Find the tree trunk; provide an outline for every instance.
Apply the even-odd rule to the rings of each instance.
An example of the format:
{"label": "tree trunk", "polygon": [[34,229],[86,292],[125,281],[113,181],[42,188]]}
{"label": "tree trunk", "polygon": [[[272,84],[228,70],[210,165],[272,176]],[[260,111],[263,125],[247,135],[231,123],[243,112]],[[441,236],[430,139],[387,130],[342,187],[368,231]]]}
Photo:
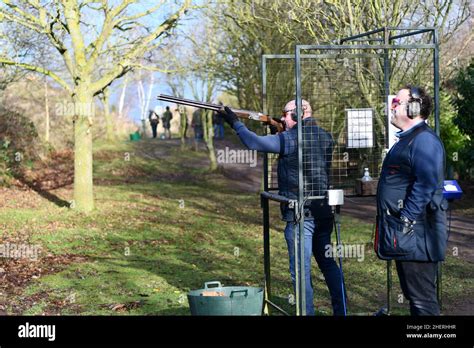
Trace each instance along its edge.
{"label": "tree trunk", "polygon": [[214,141],[213,116],[211,111],[207,110],[207,111],[203,113],[203,122],[204,138],[208,149],[208,153],[210,161],[210,171],[214,171],[218,168],[217,163],[213,139]]}
{"label": "tree trunk", "polygon": [[179,110],[180,118],[180,134],[181,146],[181,150],[184,150],[186,147],[186,136],[188,124],[186,108],[185,110],[184,106],[181,106],[177,109]]}
{"label": "tree trunk", "polygon": [[45,107],[45,142],[48,143],[50,142],[50,119],[49,106],[48,87],[47,83],[45,80],[44,87]]}
{"label": "tree trunk", "polygon": [[74,179],[74,199],[72,207],[80,211],[87,212],[94,210],[93,187],[93,173],[92,136],[93,102],[93,97],[90,93],[82,92],[89,89],[85,86],[81,92],[77,92],[73,98],[75,110],[74,133],[75,140]]}
{"label": "tree trunk", "polygon": [[150,82],[147,95],[145,97],[144,117],[146,119],[149,110],[150,100],[152,100],[152,93],[154,86],[154,74],[152,73],[150,77]]}
{"label": "tree trunk", "polygon": [[145,94],[143,84],[141,80],[140,79],[137,86],[139,101],[141,113],[140,117],[142,125],[142,129],[143,137],[145,138],[147,134],[146,125],[146,121],[145,123],[146,118],[146,114],[145,105],[146,101],[145,100]]}
{"label": "tree trunk", "polygon": [[122,89],[119,101],[118,114],[119,112],[119,119],[121,119],[122,121],[124,114],[124,105],[126,92],[128,81],[128,74],[125,78]]}
{"label": "tree trunk", "polygon": [[110,112],[109,102],[110,92],[108,88],[104,90],[103,94],[100,95],[100,98],[103,104],[104,108],[104,117],[106,125],[106,139],[109,141],[115,141],[115,133],[114,129],[113,118]]}

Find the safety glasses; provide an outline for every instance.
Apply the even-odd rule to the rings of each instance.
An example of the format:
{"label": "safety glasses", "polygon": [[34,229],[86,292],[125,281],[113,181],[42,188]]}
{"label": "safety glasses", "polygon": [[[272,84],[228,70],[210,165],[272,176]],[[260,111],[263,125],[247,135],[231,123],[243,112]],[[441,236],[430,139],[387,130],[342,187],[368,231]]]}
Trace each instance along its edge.
{"label": "safety glasses", "polygon": [[393,98],[391,103],[391,107],[394,108],[400,105],[408,104],[406,103],[408,102],[403,102],[398,98]]}

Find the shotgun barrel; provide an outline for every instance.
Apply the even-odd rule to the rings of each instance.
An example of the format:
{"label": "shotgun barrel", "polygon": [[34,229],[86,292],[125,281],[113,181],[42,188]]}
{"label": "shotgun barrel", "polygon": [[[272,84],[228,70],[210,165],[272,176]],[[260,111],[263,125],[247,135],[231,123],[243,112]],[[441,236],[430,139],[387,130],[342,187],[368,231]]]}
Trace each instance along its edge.
{"label": "shotgun barrel", "polygon": [[[215,104],[186,99],[167,95],[161,94],[156,98],[159,100],[174,103],[180,105],[185,105],[203,109],[211,110],[217,112],[224,110],[224,106]],[[279,132],[284,131],[284,127],[283,123],[279,120],[255,111],[244,110],[236,109],[231,109],[238,117],[247,119],[256,120],[262,122],[266,124],[275,126]]]}
{"label": "shotgun barrel", "polygon": [[198,108],[206,109],[214,111],[218,111],[224,108],[220,105],[208,103],[187,99],[172,96],[161,94],[157,97],[158,100],[175,103],[177,104],[190,106]]}

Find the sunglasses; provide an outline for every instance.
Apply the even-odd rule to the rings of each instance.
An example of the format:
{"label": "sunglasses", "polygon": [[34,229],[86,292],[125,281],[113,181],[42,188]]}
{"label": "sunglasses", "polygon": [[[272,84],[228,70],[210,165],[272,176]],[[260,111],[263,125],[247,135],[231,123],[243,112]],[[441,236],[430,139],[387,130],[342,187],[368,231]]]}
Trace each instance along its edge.
{"label": "sunglasses", "polygon": [[402,102],[399,98],[393,98],[391,104],[392,107],[396,107],[400,105],[407,104],[406,102]]}

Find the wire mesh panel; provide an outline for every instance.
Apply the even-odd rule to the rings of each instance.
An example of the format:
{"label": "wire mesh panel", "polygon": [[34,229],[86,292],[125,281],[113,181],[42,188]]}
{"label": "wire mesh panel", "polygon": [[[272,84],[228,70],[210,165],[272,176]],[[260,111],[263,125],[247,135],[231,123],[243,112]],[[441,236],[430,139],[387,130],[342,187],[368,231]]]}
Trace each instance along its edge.
{"label": "wire mesh panel", "polygon": [[[389,55],[390,63],[390,95],[394,95],[402,88],[409,84],[419,86],[425,88],[427,92],[431,97],[435,98],[435,78],[433,72],[434,70],[433,49],[414,49],[391,50]],[[433,128],[437,128],[434,115],[430,115],[428,122]],[[399,131],[395,127],[390,125],[388,131],[393,141],[394,132]],[[397,40],[404,45],[404,40]]]}
{"label": "wire mesh panel", "polygon": [[[389,127],[390,112],[388,106],[390,97],[407,84],[419,85],[426,88],[430,94],[434,89],[433,48],[421,48],[405,45],[401,48],[384,46],[357,45],[359,46],[316,46],[303,50],[299,60],[302,106],[302,114],[305,118],[305,100],[310,104],[313,119],[309,122],[302,119],[304,195],[305,199],[325,196],[327,188],[344,189],[346,196],[355,194],[356,181],[364,175],[364,169],[368,168],[371,176],[376,179],[380,171],[383,160],[388,148],[388,141],[398,129]],[[314,121],[324,131],[330,134],[330,139],[315,135]],[[315,171],[325,171],[329,174],[327,187],[321,175],[314,175]],[[314,151],[319,148],[322,153],[326,153],[324,160],[320,157],[314,155]],[[332,157],[327,153],[330,145],[332,141]],[[311,173],[306,168],[312,168]]]}
{"label": "wire mesh panel", "polygon": [[[285,104],[289,101],[295,99],[295,88],[294,55],[265,55],[262,57],[263,73],[262,77],[263,93],[263,112],[275,118],[280,118]],[[267,187],[263,188],[267,191],[272,190],[278,190],[277,164],[278,154],[267,154]]]}
{"label": "wire mesh panel", "polygon": [[[319,138],[314,136],[313,123],[303,120],[303,155],[304,167],[327,172],[327,178],[322,184],[320,175],[309,177],[303,172],[305,183],[304,198],[324,197],[329,187],[344,189],[346,195],[354,194],[355,180],[363,176],[365,167],[372,173],[378,172],[386,145],[385,136],[386,118],[385,113],[384,72],[384,51],[379,49],[371,49],[364,52],[356,50],[311,49],[308,53],[314,58],[301,60],[301,94],[303,99],[308,101],[312,109],[312,117],[322,131],[328,133],[331,137]],[[331,155],[326,154],[323,161],[312,153],[316,147],[325,153],[332,149]],[[320,144],[321,140],[327,144]]]}

